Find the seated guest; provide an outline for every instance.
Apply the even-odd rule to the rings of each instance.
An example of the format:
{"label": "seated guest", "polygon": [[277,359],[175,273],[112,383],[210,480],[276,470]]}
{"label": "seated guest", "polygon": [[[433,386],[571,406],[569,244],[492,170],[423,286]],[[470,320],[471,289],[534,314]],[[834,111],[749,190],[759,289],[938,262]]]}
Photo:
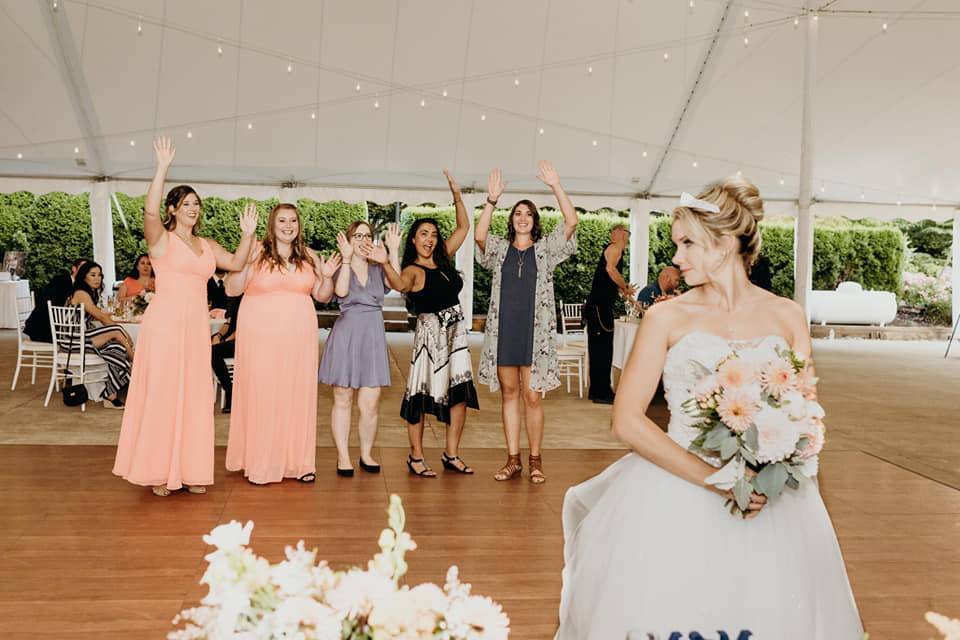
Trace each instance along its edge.
{"label": "seated guest", "polygon": [[137,257],[131,270],[120,286],[116,296],[122,301],[131,299],[144,291],[155,291],[155,276],[149,256],[146,254],[142,254]]}
{"label": "seated guest", "polygon": [[[86,261],[78,271],[74,284],[74,290],[66,304],[73,306],[82,306],[85,311],[85,337],[86,349],[94,351],[106,363],[108,375],[101,398],[111,404],[103,403],[106,408],[122,408],[130,378],[131,365],[134,355],[132,340],[125,330],[112,319],[109,313],[98,307],[103,287],[103,277],[102,268],[96,262]],[[72,349],[74,353],[79,351],[78,345],[60,344],[60,348]]]}
{"label": "seated guest", "polygon": [[235,357],[235,338],[238,325],[238,310],[243,296],[227,297],[226,312],[226,321],[217,332],[211,336],[211,345],[212,369],[220,385],[225,392],[224,413],[231,413],[233,383],[224,359]]}
{"label": "seated guest", "polygon": [[680,284],[680,271],[675,267],[670,266],[663,269],[660,273],[656,282],[643,288],[637,295],[637,302],[643,305],[649,306],[653,304],[661,297],[675,294]]}
{"label": "seated guest", "polygon": [[55,306],[64,306],[73,292],[75,279],[79,269],[87,261],[84,257],[73,261],[68,274],[64,272],[56,276],[42,289],[37,297],[36,305],[26,320],[23,331],[33,342],[52,342],[51,330],[47,302],[51,302]]}
{"label": "seated guest", "polygon": [[225,292],[224,285],[224,280],[226,276],[226,272],[217,269],[214,275],[207,281],[207,291],[208,305],[210,309],[222,309],[226,310],[228,307],[228,297]]}

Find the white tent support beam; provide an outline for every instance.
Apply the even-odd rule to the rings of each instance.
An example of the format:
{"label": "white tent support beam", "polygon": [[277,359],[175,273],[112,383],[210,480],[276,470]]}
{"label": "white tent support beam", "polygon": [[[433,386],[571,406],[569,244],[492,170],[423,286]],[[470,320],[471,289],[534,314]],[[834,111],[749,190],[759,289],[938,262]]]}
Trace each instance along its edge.
{"label": "white tent support beam", "polygon": [[65,89],[70,97],[71,106],[83,138],[84,152],[88,168],[100,177],[108,173],[108,159],[99,122],[89,88],[83,71],[81,58],[73,37],[69,21],[64,10],[54,10],[49,0],[36,0],[48,31],[53,48],[52,52],[63,80]]}
{"label": "white tent support beam", "polygon": [[485,200],[485,193],[463,193],[462,198],[470,220],[470,224],[467,236],[456,255],[456,267],[461,272],[463,280],[463,287],[459,296],[460,303],[466,322],[468,330],[472,329],[473,311],[473,299],[476,244],[474,238],[474,215],[476,208]]}
{"label": "white tent support beam", "polygon": [[[803,309],[809,320],[809,293],[812,288],[813,244],[814,236],[814,218],[811,207],[813,203],[814,139],[814,110],[813,93],[816,77],[816,63],[818,40],[818,21],[812,17],[806,20],[806,29],[801,142],[801,159],[799,186],[799,193],[794,241],[795,276],[794,299]],[[808,16],[813,1],[807,0]]]}
{"label": "white tent support beam", "polygon": [[112,291],[116,273],[111,194],[110,185],[106,180],[93,183],[90,193],[89,202],[93,243],[93,259],[103,268],[103,290],[107,295]]}
{"label": "white tent support beam", "polygon": [[951,262],[952,268],[952,289],[951,310],[952,322],[955,329],[960,318],[960,207],[954,210]]}
{"label": "white tent support beam", "polygon": [[651,201],[643,199],[635,199],[630,209],[630,260],[628,282],[635,284],[642,288],[648,283],[650,233],[649,232]]}
{"label": "white tent support beam", "polygon": [[652,192],[674,142],[687,116],[691,111],[700,86],[709,67],[709,62],[717,51],[722,40],[723,28],[735,0],[728,0],[724,7],[710,44],[701,62],[699,70],[668,139],[661,152],[644,192],[648,193]]}

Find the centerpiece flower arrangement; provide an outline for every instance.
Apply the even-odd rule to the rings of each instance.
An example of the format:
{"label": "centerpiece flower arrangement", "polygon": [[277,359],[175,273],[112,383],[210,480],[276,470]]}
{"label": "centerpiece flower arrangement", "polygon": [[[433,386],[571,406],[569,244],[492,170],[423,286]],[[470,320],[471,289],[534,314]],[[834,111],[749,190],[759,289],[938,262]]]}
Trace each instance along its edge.
{"label": "centerpiece flower arrangement", "polygon": [[730,513],[744,516],[753,491],[774,499],[787,487],[795,489],[818,472],[818,456],[825,441],[824,411],[816,399],[816,379],[808,362],[791,349],[732,351],[712,369],[702,366],[690,397],[683,405],[684,411],[697,420],[692,426],[701,432],[690,445],[690,451],[720,460],[724,467],[707,479],[708,483],[731,492]]}
{"label": "centerpiece flower arrangement", "polygon": [[129,303],[133,316],[142,316],[155,295],[153,291],[144,290],[132,298]]}
{"label": "centerpiece flower arrangement", "polygon": [[510,621],[499,605],[488,598],[471,594],[471,585],[460,582],[457,566],[450,566],[443,588],[430,582],[413,587],[399,584],[407,569],[405,553],[417,547],[404,528],[405,516],[400,498],[392,494],[388,511],[388,527],[379,534],[379,551],[364,569],[358,567],[337,571],[329,567],[326,561],[317,561],[317,550],[306,550],[302,540],[294,547],[286,546],[285,560],[273,565],[247,548],[254,522],[242,526],[237,520],[217,527],[202,539],[217,549],[206,556],[209,567],[200,581],[210,587],[200,606],[182,611],[172,622],[186,626],[168,634],[168,640],[218,640],[230,638],[249,640],[286,639],[313,640],[500,640],[508,638]]}

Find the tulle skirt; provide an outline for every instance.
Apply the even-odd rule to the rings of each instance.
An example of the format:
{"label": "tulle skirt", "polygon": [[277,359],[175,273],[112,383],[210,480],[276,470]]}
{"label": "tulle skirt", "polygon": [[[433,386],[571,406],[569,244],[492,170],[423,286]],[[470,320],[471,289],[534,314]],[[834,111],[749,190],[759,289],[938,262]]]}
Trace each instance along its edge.
{"label": "tulle skirt", "polygon": [[568,490],[563,505],[564,552],[563,589],[557,640],[647,640],[649,634],[665,639],[677,630],[686,638],[694,630],[712,639],[724,631],[734,640],[745,630],[751,631],[753,640],[861,640],[863,631],[835,534],[815,481],[795,490],[787,490],[753,519],[747,521],[729,514],[721,497],[679,478],[631,452],[597,476]]}

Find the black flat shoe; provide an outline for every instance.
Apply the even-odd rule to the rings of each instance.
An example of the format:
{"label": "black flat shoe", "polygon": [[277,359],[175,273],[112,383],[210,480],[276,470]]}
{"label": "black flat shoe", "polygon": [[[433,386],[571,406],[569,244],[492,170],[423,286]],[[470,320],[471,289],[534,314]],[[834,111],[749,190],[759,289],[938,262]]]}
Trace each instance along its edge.
{"label": "black flat shoe", "polygon": [[338,466],[336,470],[337,475],[343,477],[354,477],[354,469],[343,469]]}
{"label": "black flat shoe", "polygon": [[378,464],[369,464],[365,463],[361,457],[359,460],[359,466],[363,471],[374,474],[378,474],[381,470],[381,466]]}
{"label": "black flat shoe", "polygon": [[[474,470],[470,467],[458,456],[448,456],[445,451],[442,454],[442,463],[445,469],[459,473],[469,475],[474,473]],[[458,461],[460,464],[456,464]]]}

